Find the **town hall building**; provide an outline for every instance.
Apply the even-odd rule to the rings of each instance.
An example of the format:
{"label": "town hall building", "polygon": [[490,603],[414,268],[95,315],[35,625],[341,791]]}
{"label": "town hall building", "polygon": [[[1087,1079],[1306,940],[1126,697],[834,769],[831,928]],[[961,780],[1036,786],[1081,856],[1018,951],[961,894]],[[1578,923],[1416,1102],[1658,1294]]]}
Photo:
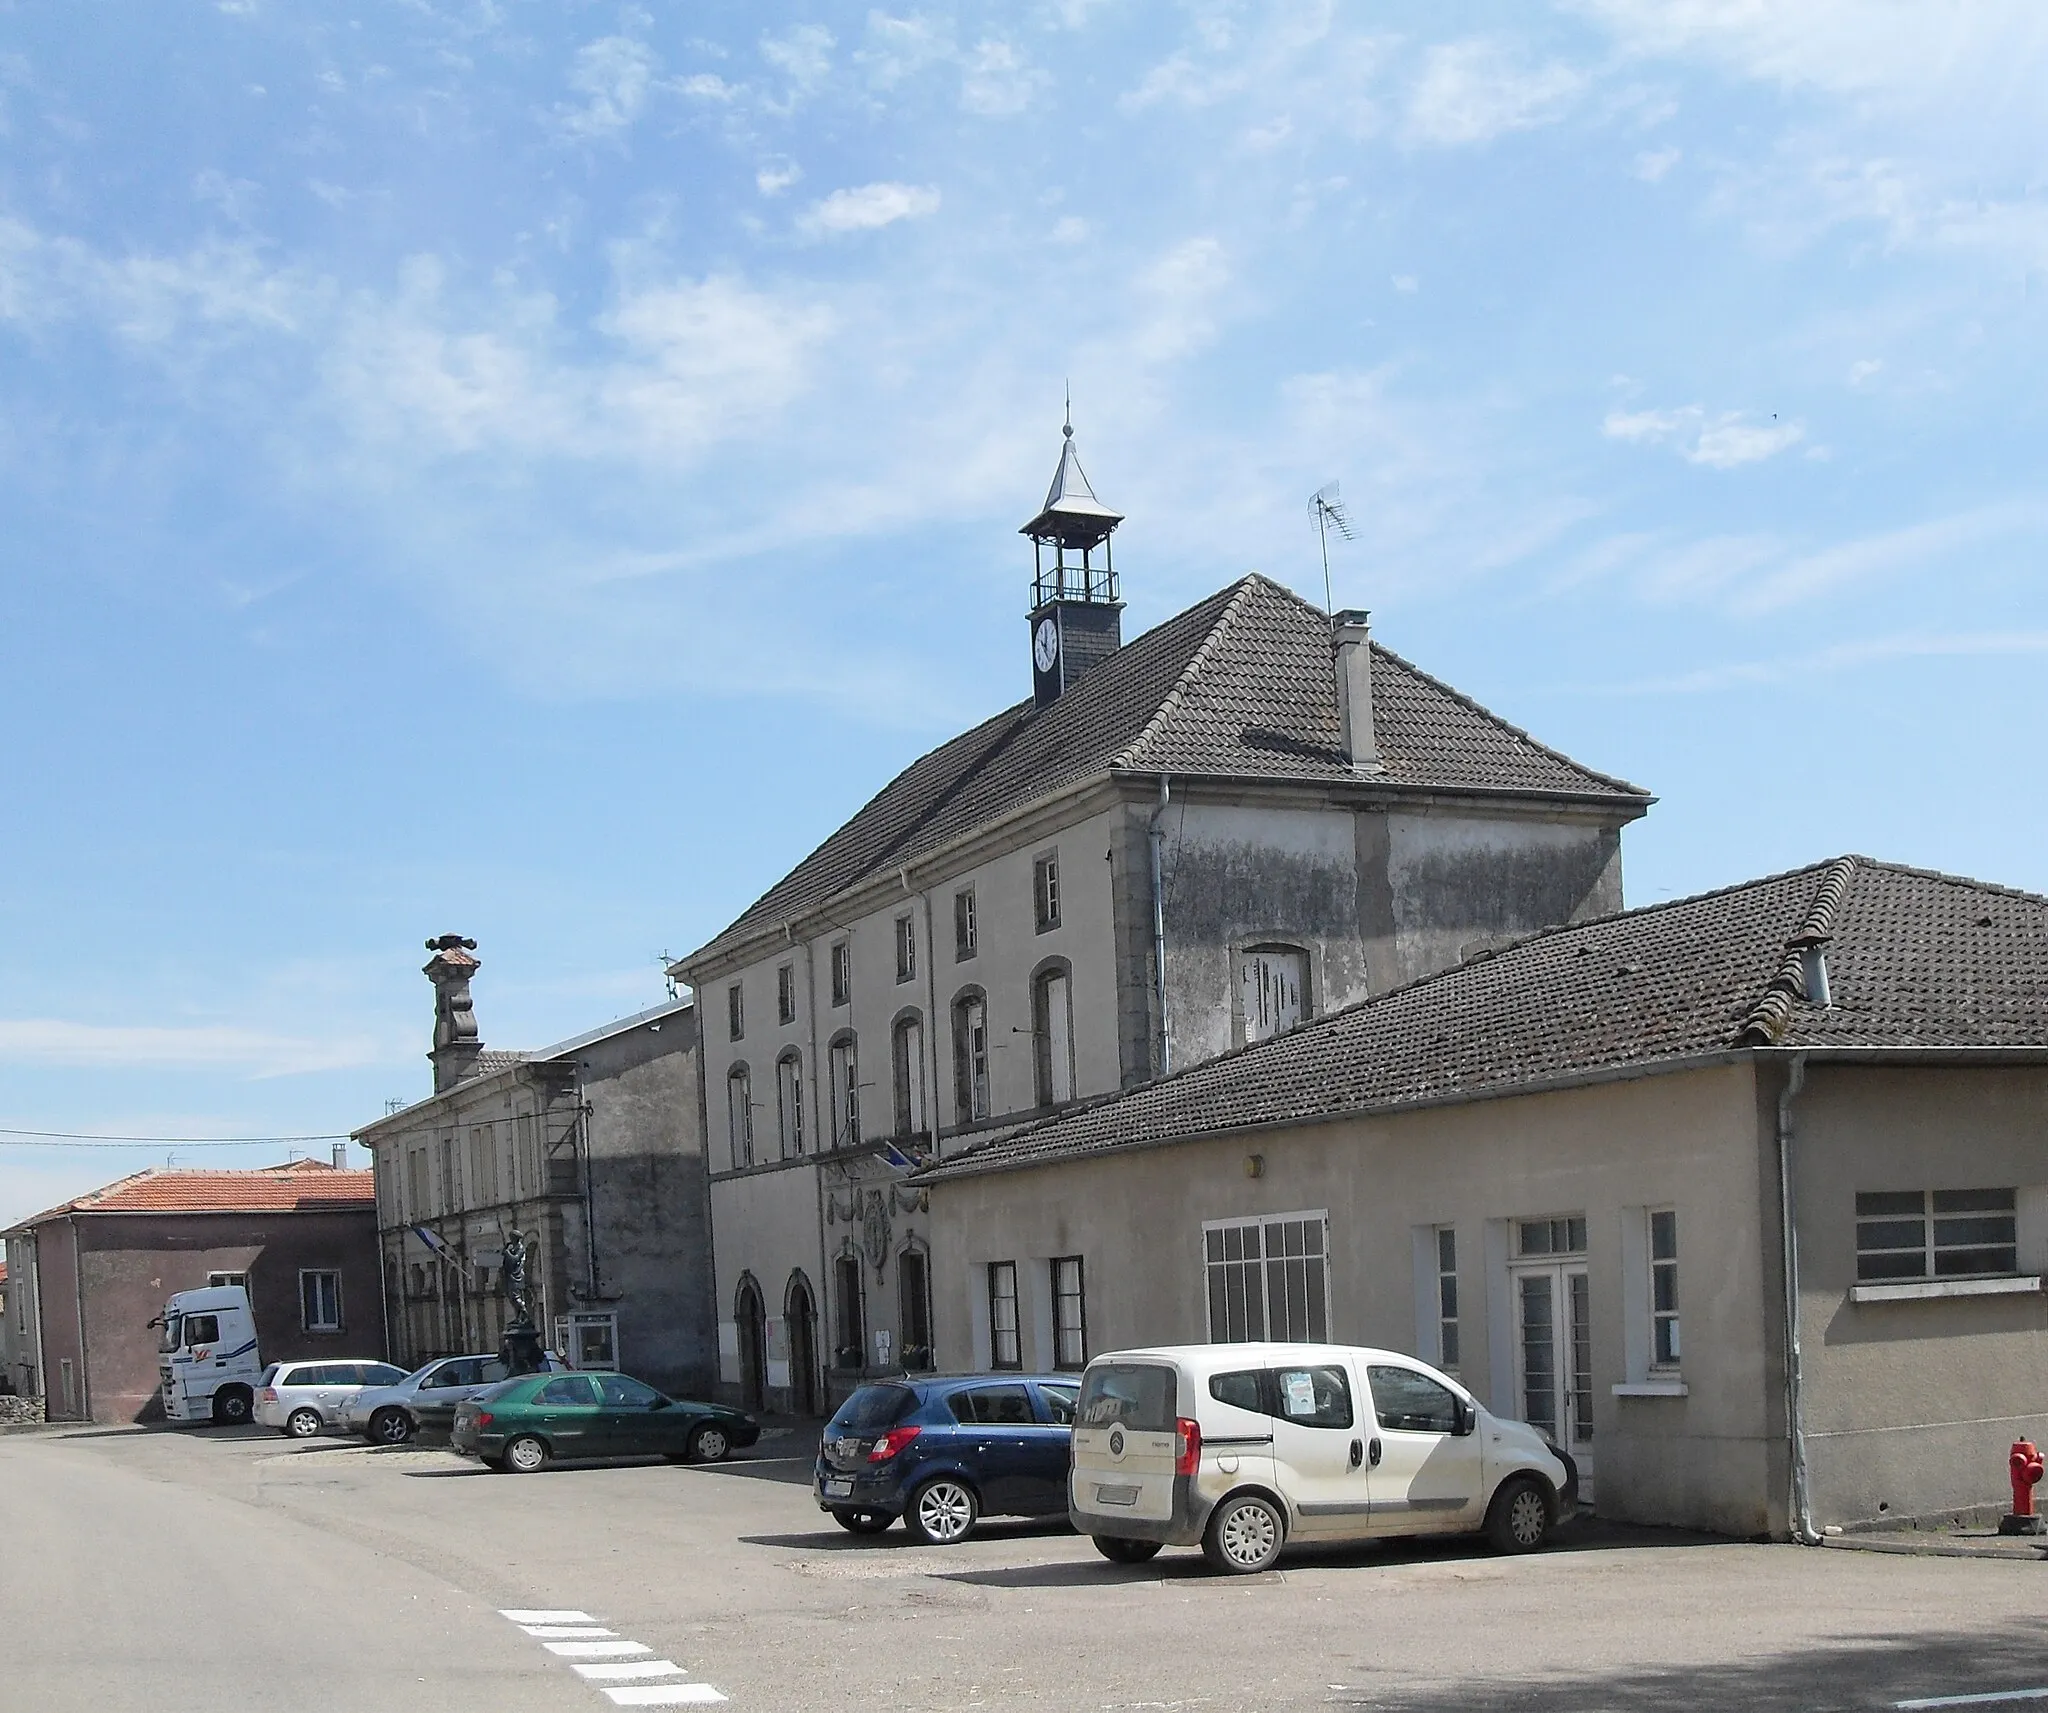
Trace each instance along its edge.
{"label": "town hall building", "polygon": [[[712,941],[671,966],[699,999],[722,1389],[751,1406],[815,1414],[868,1373],[930,1366],[935,1346],[927,1194],[908,1174],[1080,1102],[1141,1085],[1553,925],[1611,914],[1622,906],[1621,829],[1647,811],[1651,795],[1552,750],[1370,639],[1366,613],[1328,612],[1253,574],[1127,642],[1110,540],[1122,517],[1096,499],[1068,430],[1046,504],[1023,529],[1035,552],[1029,619],[1032,695],[916,760]],[[996,1359],[1033,1347],[1077,1367],[1087,1352],[1081,1281],[1053,1265],[990,1286]]]}

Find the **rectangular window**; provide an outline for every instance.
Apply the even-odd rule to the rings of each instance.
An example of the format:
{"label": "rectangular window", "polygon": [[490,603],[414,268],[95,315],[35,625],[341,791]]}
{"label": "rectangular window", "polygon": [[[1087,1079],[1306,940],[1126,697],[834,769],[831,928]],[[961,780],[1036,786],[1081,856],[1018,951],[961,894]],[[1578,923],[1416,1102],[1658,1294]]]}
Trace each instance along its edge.
{"label": "rectangular window", "polygon": [[1307,983],[1307,957],[1301,950],[1282,947],[1262,947],[1245,952],[1240,969],[1240,1000],[1244,1041],[1248,1044],[1270,1039],[1297,1026],[1305,1016],[1304,995]]}
{"label": "rectangular window", "polygon": [[1317,1212],[1204,1224],[1205,1257],[1210,1342],[1319,1342],[1328,1339],[1327,1214]]}
{"label": "rectangular window", "polygon": [[777,973],[777,1002],[779,1023],[785,1025],[794,1023],[796,1016],[796,992],[793,965],[786,964],[779,967]]}
{"label": "rectangular window", "polygon": [[836,1007],[848,1005],[851,993],[851,965],[850,944],[844,940],[832,944],[829,953],[831,1004]]}
{"label": "rectangular window", "polygon": [[1061,905],[1058,860],[1057,851],[1036,858],[1034,862],[1034,906],[1036,930],[1040,934],[1057,929],[1061,922]]}
{"label": "rectangular window", "polygon": [[907,913],[896,918],[895,927],[896,981],[900,984],[914,980],[916,973],[916,943],[913,917]]}
{"label": "rectangular window", "polygon": [[1013,1260],[987,1264],[990,1338],[990,1366],[995,1369],[1021,1369],[1016,1265]]}
{"label": "rectangular window", "polygon": [[247,1271],[209,1272],[208,1281],[209,1288],[238,1286],[248,1292],[248,1276]]}
{"label": "rectangular window", "polygon": [[1586,1248],[1586,1221],[1583,1215],[1517,1221],[1518,1251],[1521,1257],[1569,1256],[1583,1254]]}
{"label": "rectangular window", "polygon": [[338,1332],[342,1330],[341,1301],[341,1276],[338,1271],[302,1270],[299,1275],[302,1307],[302,1329],[308,1332]]}
{"label": "rectangular window", "polygon": [[729,985],[727,994],[729,1039],[737,1041],[744,1037],[744,997],[742,984],[736,982]]}
{"label": "rectangular window", "polygon": [[1678,1368],[1681,1358],[1680,1320],[1678,1306],[1678,1257],[1676,1211],[1666,1209],[1650,1211],[1649,1226],[1652,1312],[1652,1367]]}
{"label": "rectangular window", "polygon": [[2002,1276],[2017,1273],[2016,1196],[2013,1189],[1857,1193],[1857,1281],[1867,1283]]}
{"label": "rectangular window", "polygon": [[978,929],[975,892],[971,886],[958,891],[954,897],[954,915],[956,962],[974,958],[978,948]]}
{"label": "rectangular window", "polygon": [[899,1324],[901,1344],[900,1359],[906,1371],[929,1370],[933,1364],[932,1351],[931,1306],[926,1255],[921,1250],[907,1249],[898,1257]]}
{"label": "rectangular window", "polygon": [[781,1158],[787,1159],[803,1153],[805,1146],[800,1059],[792,1053],[777,1061],[778,1132]]}
{"label": "rectangular window", "polygon": [[1437,1290],[1437,1307],[1439,1330],[1439,1365],[1454,1374],[1460,1366],[1459,1314],[1456,1237],[1453,1227],[1443,1227],[1436,1230]]}
{"label": "rectangular window", "polygon": [[1053,1258],[1050,1263],[1053,1318],[1054,1368],[1062,1370],[1078,1371],[1086,1367],[1087,1355],[1083,1262],[1079,1256]]}

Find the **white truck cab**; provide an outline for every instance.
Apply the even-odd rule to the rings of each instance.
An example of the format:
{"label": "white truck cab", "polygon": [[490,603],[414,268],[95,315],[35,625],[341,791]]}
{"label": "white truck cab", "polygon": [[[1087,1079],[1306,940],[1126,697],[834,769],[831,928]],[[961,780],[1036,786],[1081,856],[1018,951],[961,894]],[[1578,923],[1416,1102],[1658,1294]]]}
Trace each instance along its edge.
{"label": "white truck cab", "polygon": [[263,1369],[247,1290],[239,1285],[210,1287],[175,1293],[167,1299],[161,1320],[150,1323],[163,1329],[159,1347],[161,1392],[166,1419],[181,1422],[206,1421],[239,1426],[252,1418],[256,1382]]}
{"label": "white truck cab", "polygon": [[1161,1347],[1106,1353],[1087,1364],[1074,1429],[1069,1495],[1072,1524],[1114,1562],[1143,1562],[1166,1545],[1199,1545],[1219,1570],[1240,1574],[1266,1570],[1289,1541],[1343,1542],[1383,1536],[1484,1532],[1499,1551],[1522,1552],[1541,1546],[1553,1524],[1577,1508],[1577,1473],[1569,1457],[1525,1423],[1493,1416],[1452,1378],[1410,1356],[1372,1348],[1287,1343]]}

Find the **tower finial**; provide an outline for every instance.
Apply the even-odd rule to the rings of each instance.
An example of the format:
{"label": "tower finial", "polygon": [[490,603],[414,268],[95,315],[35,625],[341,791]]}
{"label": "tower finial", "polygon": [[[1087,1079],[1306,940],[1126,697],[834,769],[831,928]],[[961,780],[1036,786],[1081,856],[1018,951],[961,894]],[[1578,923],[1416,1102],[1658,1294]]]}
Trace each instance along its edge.
{"label": "tower finial", "polygon": [[1063,429],[1063,437],[1071,441],[1073,434],[1071,419],[1071,383],[1069,378],[1065,388],[1065,409]]}

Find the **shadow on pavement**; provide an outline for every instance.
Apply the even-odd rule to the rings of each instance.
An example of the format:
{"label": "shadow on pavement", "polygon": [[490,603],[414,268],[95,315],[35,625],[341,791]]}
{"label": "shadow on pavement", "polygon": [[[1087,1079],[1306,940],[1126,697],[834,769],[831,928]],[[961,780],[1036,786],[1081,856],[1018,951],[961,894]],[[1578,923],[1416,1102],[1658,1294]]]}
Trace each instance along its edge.
{"label": "shadow on pavement", "polygon": [[[943,1550],[930,1548],[912,1538],[897,1522],[880,1534],[854,1535],[834,1523],[816,1532],[746,1535],[737,1538],[744,1544],[827,1551],[884,1552],[911,1549],[922,1551]],[[1072,1537],[1072,1528],[1064,1517],[1051,1518],[1000,1518],[979,1522],[972,1536],[974,1542]]]}
{"label": "shadow on pavement", "polygon": [[[1856,1641],[1680,1669],[1529,1678],[1461,1676],[1432,1689],[1407,1693],[1352,1684],[1327,1695],[1327,1704],[1390,1713],[1526,1713],[1692,1713],[1699,1709],[1741,1709],[1748,1713],[1860,1713],[1912,1700],[1957,1697],[1988,1698],[2032,1689],[2036,1703],[2048,1681],[2048,1643],[2037,1632],[2008,1629],[1960,1636],[1910,1635],[1879,1641]],[[1496,1649],[1512,1651],[1512,1637],[1495,1637]]]}

